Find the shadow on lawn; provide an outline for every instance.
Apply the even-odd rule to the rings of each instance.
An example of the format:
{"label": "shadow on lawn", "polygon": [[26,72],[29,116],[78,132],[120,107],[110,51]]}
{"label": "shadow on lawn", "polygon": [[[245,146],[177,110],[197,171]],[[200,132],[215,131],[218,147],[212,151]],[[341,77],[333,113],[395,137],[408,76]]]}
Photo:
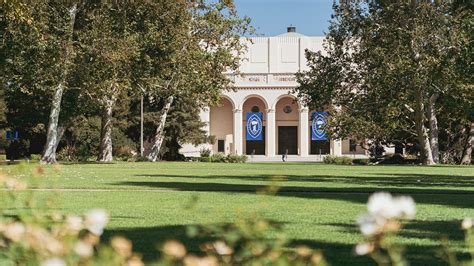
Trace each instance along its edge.
{"label": "shadow on lawn", "polygon": [[[433,189],[423,188],[404,188],[382,187],[337,187],[333,188],[329,187],[312,187],[282,186],[276,195],[278,196],[302,198],[313,199],[326,199],[347,201],[364,204],[367,202],[368,195],[380,191],[386,191],[397,194],[411,195],[417,203],[428,204],[442,205],[463,208],[474,208],[474,202],[472,199],[474,196],[474,191]],[[199,191],[229,193],[241,193],[254,194],[259,191],[263,190],[268,186],[264,185],[240,184],[214,183],[188,182],[162,182],[158,181],[154,182],[145,181],[141,182],[137,181],[133,182],[129,181],[125,182],[114,183],[117,185],[123,185],[167,189],[181,191]]]}
{"label": "shadow on lawn", "polygon": [[366,173],[367,176],[354,176],[310,175],[252,175],[248,176],[238,175],[202,175],[198,176],[192,175],[154,174],[146,174],[134,175],[140,177],[165,178],[207,179],[227,179],[243,181],[271,181],[273,177],[278,176],[284,177],[284,182],[314,182],[318,183],[329,182],[349,184],[362,184],[382,186],[407,187],[432,187],[441,186],[474,188],[474,176],[435,175],[431,174],[412,174],[384,173]]}
{"label": "shadow on lawn", "polygon": [[[178,225],[176,226],[164,226],[140,228],[130,228],[106,231],[104,235],[104,241],[108,241],[113,235],[120,235],[129,238],[133,243],[135,252],[142,254],[145,262],[152,262],[162,255],[157,249],[165,240],[174,239],[185,243],[190,253],[196,254],[200,254],[199,245],[205,242],[212,240],[211,238],[189,238],[186,234],[187,225]],[[331,265],[376,265],[372,260],[366,257],[358,257],[353,255],[354,244],[348,243],[339,243],[323,241],[297,239],[290,242],[290,247],[295,247],[299,245],[306,245],[314,249],[322,250],[324,255]],[[420,230],[415,235],[402,232],[401,236],[406,237],[423,239],[428,238],[438,240],[441,235],[446,232],[446,225],[452,240],[462,240],[462,233],[458,227],[454,229],[456,222],[447,222],[437,221],[433,222],[423,221],[415,221],[406,226],[407,231],[414,230]],[[410,245],[406,247],[406,255],[412,265],[447,265],[437,254],[440,249],[439,246]],[[354,225],[342,224],[330,224],[336,226],[340,226],[347,230],[355,230]],[[461,258],[467,259],[468,254],[461,254]],[[459,231],[460,233],[453,237],[453,233]]]}

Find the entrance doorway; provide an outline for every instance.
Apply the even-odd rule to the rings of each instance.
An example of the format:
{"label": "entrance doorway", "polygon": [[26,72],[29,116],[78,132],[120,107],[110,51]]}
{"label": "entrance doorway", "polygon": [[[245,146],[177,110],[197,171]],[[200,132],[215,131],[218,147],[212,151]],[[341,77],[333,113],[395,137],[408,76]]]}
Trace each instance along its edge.
{"label": "entrance doorway", "polygon": [[318,154],[325,155],[330,154],[330,141],[326,140],[311,140],[311,143],[310,154],[315,155],[320,155]]}
{"label": "entrance doorway", "polygon": [[265,155],[265,126],[263,126],[262,129],[262,140],[260,141],[254,141],[246,140],[246,154],[249,155]]}
{"label": "entrance doorway", "polygon": [[296,126],[279,126],[278,129],[278,154],[285,154],[287,151],[287,154],[292,155],[297,155],[298,153],[298,127]]}

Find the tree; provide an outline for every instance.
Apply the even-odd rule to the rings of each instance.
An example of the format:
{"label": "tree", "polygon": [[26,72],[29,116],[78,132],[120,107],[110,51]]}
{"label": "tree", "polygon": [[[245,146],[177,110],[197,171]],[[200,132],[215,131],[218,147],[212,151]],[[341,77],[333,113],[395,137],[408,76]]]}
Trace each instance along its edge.
{"label": "tree", "polygon": [[320,107],[326,104],[338,107],[331,111],[330,131],[336,137],[356,136],[361,141],[367,139],[375,143],[393,143],[398,140],[405,141],[416,138],[420,152],[421,161],[425,164],[435,164],[439,157],[438,125],[437,118],[440,98],[466,93],[465,86],[459,79],[463,74],[458,71],[456,60],[462,49],[470,43],[462,36],[459,23],[450,9],[451,5],[442,1],[419,1],[415,0],[398,2],[352,0],[334,4],[334,13],[325,44],[325,55],[321,52],[306,52],[311,70],[298,74],[298,80],[301,85],[296,90],[302,100],[314,107]]}
{"label": "tree", "polygon": [[163,106],[157,124],[152,148],[148,158],[152,161],[156,161],[165,137],[164,131],[168,114],[176,98],[193,99],[195,106],[202,107],[212,102],[216,102],[222,89],[229,87],[230,82],[223,73],[228,70],[236,70],[238,66],[239,56],[241,49],[240,37],[247,29],[248,19],[239,19],[232,1],[199,2],[177,1],[165,1],[161,3],[149,3],[143,7],[154,14],[150,16],[145,11],[140,13],[146,14],[138,24],[143,35],[142,41],[141,56],[145,64],[140,63],[136,76],[136,84],[150,96],[163,100]]}
{"label": "tree", "polygon": [[101,108],[101,137],[98,160],[105,162],[112,161],[113,157],[112,133],[113,123],[113,113],[116,103],[119,98],[127,97],[127,92],[131,86],[132,74],[132,65],[137,56],[138,36],[131,28],[130,12],[135,12],[127,2],[114,2],[89,3],[84,8],[84,26],[80,32],[81,54],[80,71],[82,85],[84,92],[94,99]]}
{"label": "tree", "polygon": [[47,131],[47,138],[41,161],[43,163],[56,163],[55,156],[57,145],[61,135],[59,129],[59,118],[63,93],[68,86],[71,66],[75,55],[73,41],[78,3],[74,1],[43,1],[6,1],[6,8],[2,10],[3,25],[2,30],[2,52],[5,56],[1,62],[2,78],[3,86],[8,90],[19,90],[30,93],[45,93],[51,98],[51,106]]}

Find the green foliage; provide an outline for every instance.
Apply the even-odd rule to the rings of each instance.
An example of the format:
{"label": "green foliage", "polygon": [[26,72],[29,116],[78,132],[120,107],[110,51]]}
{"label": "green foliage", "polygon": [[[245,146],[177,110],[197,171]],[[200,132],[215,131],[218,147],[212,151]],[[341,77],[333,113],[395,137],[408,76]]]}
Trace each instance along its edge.
{"label": "green foliage", "polygon": [[[100,136],[100,129],[101,121],[98,116],[93,116],[88,118],[83,116],[78,116],[71,122],[71,126],[66,131],[62,145],[60,147],[57,155],[59,160],[68,161],[87,161],[98,154],[99,150]],[[130,139],[120,127],[114,127],[112,134],[114,146],[114,153],[118,156],[120,160],[127,160],[137,153],[136,150],[136,143]]]}
{"label": "green foliage", "polygon": [[226,155],[222,153],[215,153],[210,156],[210,161],[213,162],[223,163],[226,162]]}
{"label": "green foliage", "polygon": [[[209,158],[209,162],[226,163],[245,163],[248,159],[246,155],[239,155],[229,154],[226,156],[225,154],[221,153],[215,153],[217,154],[212,154]],[[205,159],[204,159],[204,161],[208,161]],[[207,157],[202,157],[205,158],[206,158]]]}
{"label": "green foliage", "polygon": [[326,164],[345,165],[352,165],[353,162],[351,158],[347,156],[339,156],[327,155],[323,158],[323,162]]}
{"label": "green foliage", "polygon": [[[202,237],[214,236],[215,240],[202,244],[200,248],[209,258],[216,258],[218,265],[322,265],[328,265],[320,251],[316,251],[306,246],[301,245],[291,250],[287,248],[289,242],[282,230],[281,224],[272,222],[258,215],[239,218],[233,223],[221,225],[212,225],[201,227],[189,227],[187,231],[191,237]],[[270,234],[277,236],[271,240],[266,237]]]}
{"label": "green foliage", "polygon": [[210,157],[211,153],[211,150],[209,149],[201,149],[200,154],[201,157]]}
{"label": "green foliage", "polygon": [[226,155],[222,153],[219,153],[213,154],[209,156],[207,152],[211,153],[211,151],[209,150],[202,150],[204,151],[203,155],[205,155],[206,156],[194,157],[190,157],[189,160],[195,162],[203,162],[224,163],[243,163],[247,162],[248,158],[246,155],[240,155],[230,154]]}
{"label": "green foliage", "polygon": [[[301,100],[316,110],[338,105],[330,111],[328,130],[331,136],[338,138],[353,138],[359,140],[368,140],[374,144],[399,142],[406,143],[419,143],[421,157],[427,157],[429,147],[423,144],[429,136],[434,144],[437,140],[437,128],[427,128],[428,121],[434,119],[441,113],[444,121],[451,121],[452,125],[447,125],[439,119],[443,128],[452,132],[443,136],[445,141],[453,138],[455,124],[465,128],[467,116],[465,112],[473,102],[472,87],[472,66],[466,63],[466,58],[472,58],[472,53],[465,53],[472,50],[472,27],[467,32],[465,24],[471,25],[473,16],[468,6],[455,9],[450,1],[407,1],[403,2],[385,1],[347,1],[334,4],[334,12],[324,46],[325,51],[307,52],[306,56],[309,62],[310,70],[298,74],[297,78],[300,85],[296,90]],[[459,112],[452,106],[466,106]],[[428,106],[434,110],[433,114],[427,112]]]}
{"label": "green foliage", "polygon": [[249,158],[245,155],[242,155],[228,154],[226,160],[226,162],[231,163],[245,163],[248,159]]}

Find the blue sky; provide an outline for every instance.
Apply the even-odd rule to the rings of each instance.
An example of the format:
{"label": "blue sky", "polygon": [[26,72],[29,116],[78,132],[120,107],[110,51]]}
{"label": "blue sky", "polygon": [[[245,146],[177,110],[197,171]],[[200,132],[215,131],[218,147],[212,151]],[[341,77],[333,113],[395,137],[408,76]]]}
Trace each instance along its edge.
{"label": "blue sky", "polygon": [[332,12],[332,0],[235,0],[238,11],[241,16],[246,15],[252,18],[252,25],[257,29],[257,33],[266,36],[274,36],[286,32],[286,28],[291,24],[297,27],[297,32],[311,36],[321,36],[327,31],[328,21]]}

